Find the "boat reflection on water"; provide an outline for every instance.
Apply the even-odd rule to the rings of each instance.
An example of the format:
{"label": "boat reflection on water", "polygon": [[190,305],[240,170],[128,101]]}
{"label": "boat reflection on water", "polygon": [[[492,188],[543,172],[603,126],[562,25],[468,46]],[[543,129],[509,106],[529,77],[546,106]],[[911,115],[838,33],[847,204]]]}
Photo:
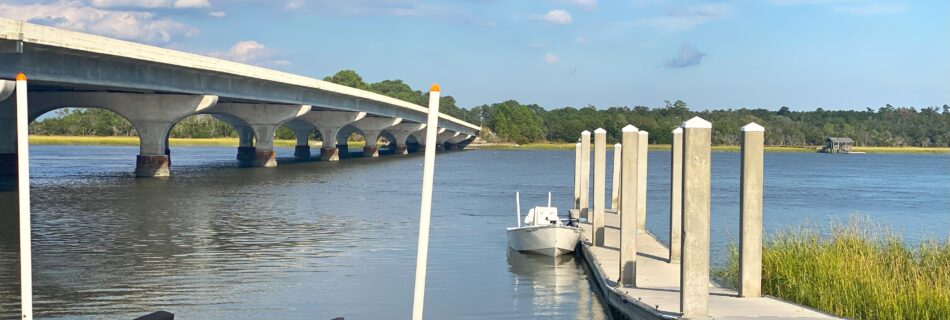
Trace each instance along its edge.
{"label": "boat reflection on water", "polygon": [[[593,315],[592,319],[609,319],[602,307],[595,299],[599,299],[591,289],[588,283],[587,276],[574,254],[566,254],[553,257],[533,254],[524,254],[510,248],[506,251],[509,270],[513,274],[514,308],[521,310],[527,308],[533,310],[533,315],[540,318],[562,318],[573,314],[584,315],[577,319],[588,319],[588,316]],[[589,310],[594,312],[578,312],[578,310]]]}

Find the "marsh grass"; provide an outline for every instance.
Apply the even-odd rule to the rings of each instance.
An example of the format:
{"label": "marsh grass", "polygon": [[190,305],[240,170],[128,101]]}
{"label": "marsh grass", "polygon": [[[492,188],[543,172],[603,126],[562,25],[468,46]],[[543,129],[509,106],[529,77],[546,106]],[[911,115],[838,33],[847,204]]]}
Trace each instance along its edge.
{"label": "marsh grass", "polygon": [[[950,243],[941,244],[933,239],[912,247],[886,228],[869,223],[866,218],[852,218],[847,224],[835,223],[826,233],[815,227],[803,227],[778,233],[765,242],[763,250],[763,293],[837,315],[855,319],[950,319]],[[736,287],[738,270],[738,252],[733,244],[730,262],[721,269],[714,270],[714,277],[726,284]]]}

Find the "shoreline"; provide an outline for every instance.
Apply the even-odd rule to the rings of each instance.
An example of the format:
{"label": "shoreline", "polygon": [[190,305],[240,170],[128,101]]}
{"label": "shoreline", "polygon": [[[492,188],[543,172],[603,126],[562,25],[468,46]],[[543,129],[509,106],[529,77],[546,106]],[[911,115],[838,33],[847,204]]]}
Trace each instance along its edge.
{"label": "shoreline", "polygon": [[[135,146],[139,145],[138,137],[132,136],[55,136],[29,135],[30,144],[39,145],[92,145],[115,146]],[[469,144],[466,149],[478,150],[573,150],[575,144],[569,143],[533,143],[521,145],[508,143],[494,143],[490,144]],[[950,147],[854,147],[854,152],[865,152],[869,154],[950,154]],[[170,145],[175,147],[190,146],[208,146],[237,147],[239,142],[237,137],[229,138],[169,138]],[[814,153],[818,147],[774,146],[766,146],[765,151],[770,153],[789,152]],[[711,147],[713,152],[740,152],[739,146],[733,145],[719,145]],[[295,147],[296,141],[292,139],[284,140],[274,139],[274,147]],[[654,151],[670,150],[670,144],[651,144],[648,149]],[[361,147],[363,142],[351,142],[351,147]],[[311,141],[310,146],[315,147],[322,146],[319,142]],[[608,149],[612,149],[613,145],[607,145]]]}
{"label": "shoreline", "polygon": [[[29,143],[32,145],[87,145],[110,146],[139,146],[139,138],[135,136],[57,136],[29,135]],[[239,143],[239,139],[235,137],[229,137],[225,138],[169,138],[169,146],[176,147],[216,146],[225,147],[238,147]],[[296,147],[296,140],[289,139],[285,140],[279,139],[274,139],[274,147]],[[364,142],[349,142],[351,148],[364,146]],[[323,143],[316,141],[310,141],[310,147],[321,147]]]}
{"label": "shoreline", "polygon": [[[574,144],[570,143],[533,143],[521,145],[510,143],[492,143],[490,144],[471,144],[466,147],[468,149],[500,150],[574,150]],[[950,147],[854,147],[853,152],[864,152],[870,154],[946,154],[950,153]],[[789,146],[765,146],[765,152],[774,153],[785,153],[789,152],[806,153],[817,153],[818,146],[809,147]],[[715,145],[711,147],[713,152],[740,152],[740,146],[736,145]],[[648,150],[655,151],[671,150],[670,144],[650,144]],[[611,150],[614,146],[610,144],[606,147]]]}

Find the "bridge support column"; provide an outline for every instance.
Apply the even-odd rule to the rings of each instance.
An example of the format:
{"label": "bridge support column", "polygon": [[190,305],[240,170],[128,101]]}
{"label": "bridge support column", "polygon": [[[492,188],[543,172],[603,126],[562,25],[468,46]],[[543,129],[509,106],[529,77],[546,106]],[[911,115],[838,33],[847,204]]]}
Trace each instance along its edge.
{"label": "bridge support column", "polygon": [[254,131],[251,127],[245,126],[236,126],[236,130],[239,136],[239,144],[237,156],[237,160],[244,162],[250,162],[254,160],[256,148],[253,145],[254,135]]}
{"label": "bridge support column", "polygon": [[365,139],[365,145],[363,151],[363,157],[379,157],[377,141],[382,131],[394,126],[402,122],[402,118],[365,117],[352,123],[352,126],[362,131]]}
{"label": "bridge support column", "polygon": [[320,159],[324,161],[339,161],[339,149],[336,148],[337,142],[337,136],[342,128],[347,125],[363,118],[366,116],[366,112],[328,111],[312,111],[302,115],[293,122],[302,121],[318,129],[321,135],[322,143]]}
{"label": "bridge support column", "polygon": [[437,144],[436,145],[436,151],[445,151],[446,148],[445,144],[451,139],[456,137],[460,134],[456,132],[449,131],[443,128],[444,129],[440,129],[439,133],[436,140]]}
{"label": "bridge support column", "polygon": [[16,137],[16,129],[15,104],[13,99],[7,100],[15,90],[15,81],[0,80],[0,101],[6,101],[0,104],[0,179],[8,179],[15,178],[17,174]]}
{"label": "bridge support column", "polygon": [[154,94],[98,92],[58,92],[52,93],[39,92],[30,94],[30,119],[32,120],[46,112],[63,107],[84,108],[100,108],[112,111],[127,119],[137,131],[140,141],[140,153],[137,158],[135,173],[136,177],[161,177],[169,175],[169,158],[166,152],[169,132],[176,123],[186,117],[207,109],[216,104],[218,96],[202,95]]}
{"label": "bridge support column", "polygon": [[175,124],[169,123],[146,121],[132,121],[140,139],[140,154],[137,156],[135,173],[136,177],[160,177],[169,176],[170,159],[166,152],[166,133]]}
{"label": "bridge support column", "polygon": [[379,149],[377,143],[381,131],[368,130],[364,132],[365,144],[363,150],[363,157],[379,157]]}
{"label": "bridge support column", "polygon": [[[207,113],[221,114],[238,119],[247,125],[250,130],[240,129],[242,147],[239,148],[239,158],[242,166],[261,167],[277,167],[276,154],[273,148],[274,135],[277,127],[310,111],[311,106],[307,105],[248,104],[244,103],[222,103],[208,110]],[[250,131],[256,138],[256,142],[253,148],[253,158],[249,148],[243,146]]]}
{"label": "bridge support column", "polygon": [[309,136],[314,127],[310,126],[311,127],[297,128],[292,128],[295,134],[296,140],[296,144],[295,149],[294,156],[298,158],[310,158],[311,156],[309,141]]}
{"label": "bridge support column", "polygon": [[448,150],[463,150],[469,141],[470,142],[473,137],[470,135],[465,135],[459,134],[452,138],[448,139],[449,145]]}
{"label": "bridge support column", "polygon": [[277,126],[275,125],[252,125],[257,137],[255,149],[254,159],[251,161],[250,166],[255,167],[277,167],[276,154],[273,148],[273,141]]}
{"label": "bridge support column", "polygon": [[322,145],[321,149],[320,160],[325,161],[339,161],[340,157],[340,147],[337,143],[337,135],[342,127],[329,126],[317,127],[321,134],[322,140]]}
{"label": "bridge support column", "polygon": [[[425,124],[420,129],[412,132],[410,134],[416,141],[414,153],[424,153],[426,150],[426,139],[425,135],[426,135]],[[437,133],[441,133],[445,131],[444,127],[439,129],[437,129]]]}

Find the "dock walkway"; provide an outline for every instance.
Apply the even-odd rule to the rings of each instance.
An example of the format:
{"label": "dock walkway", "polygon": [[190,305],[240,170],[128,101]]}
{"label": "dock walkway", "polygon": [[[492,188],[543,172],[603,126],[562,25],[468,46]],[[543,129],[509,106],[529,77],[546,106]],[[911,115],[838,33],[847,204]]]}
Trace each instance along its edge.
{"label": "dock walkway", "polygon": [[[615,313],[634,319],[679,319],[680,289],[680,265],[668,263],[669,250],[648,233],[638,233],[637,238],[638,253],[637,262],[637,288],[618,288],[619,268],[620,223],[618,214],[606,213],[606,222],[604,247],[594,247],[586,242],[582,243],[580,255],[588,265],[596,288]],[[805,307],[771,297],[751,298],[739,298],[736,291],[710,284],[709,311],[709,319],[837,319],[837,318]],[[590,235],[591,224],[581,223],[586,235]]]}

